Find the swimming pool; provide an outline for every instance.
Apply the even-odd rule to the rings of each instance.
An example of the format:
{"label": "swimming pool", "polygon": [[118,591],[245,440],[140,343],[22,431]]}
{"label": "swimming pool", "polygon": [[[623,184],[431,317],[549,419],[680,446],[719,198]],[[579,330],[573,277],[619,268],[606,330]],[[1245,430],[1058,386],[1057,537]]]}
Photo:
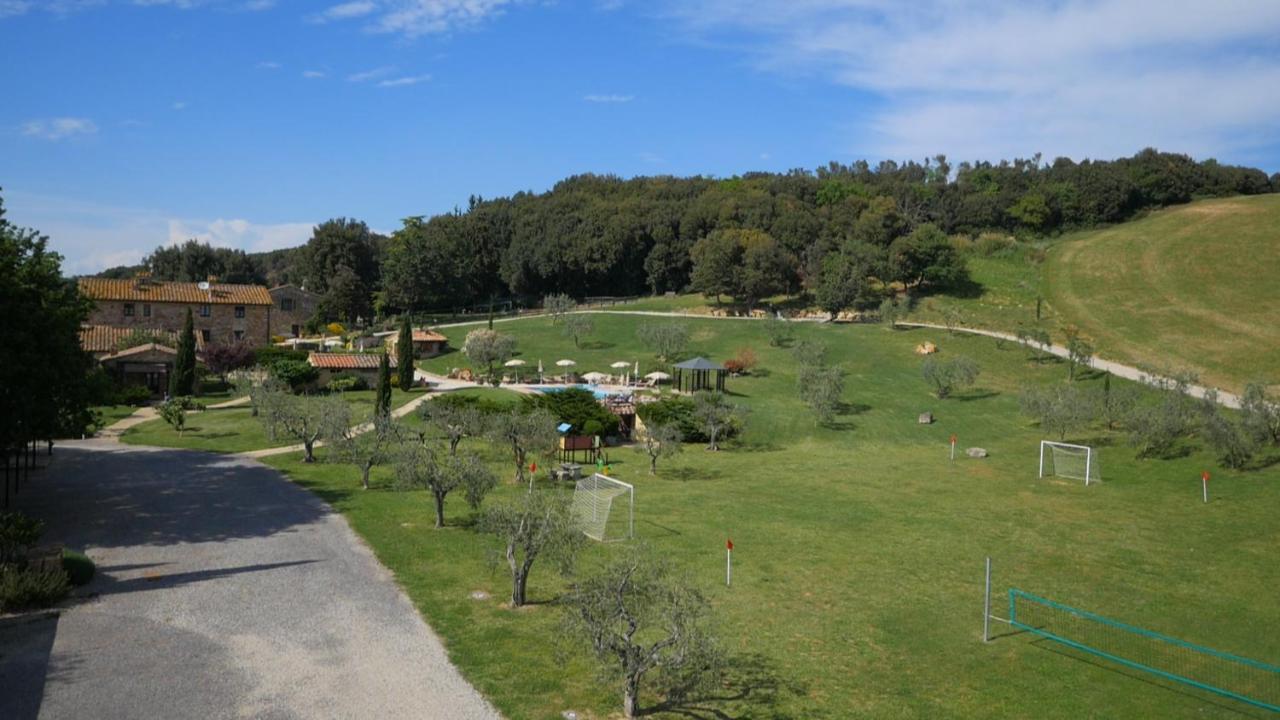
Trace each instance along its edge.
{"label": "swimming pool", "polygon": [[541,393],[551,393],[560,392],[570,387],[590,391],[596,399],[602,399],[608,397],[623,394],[621,393],[607,391],[591,386],[583,384],[577,384],[575,385],[538,385],[532,386],[532,389]]}

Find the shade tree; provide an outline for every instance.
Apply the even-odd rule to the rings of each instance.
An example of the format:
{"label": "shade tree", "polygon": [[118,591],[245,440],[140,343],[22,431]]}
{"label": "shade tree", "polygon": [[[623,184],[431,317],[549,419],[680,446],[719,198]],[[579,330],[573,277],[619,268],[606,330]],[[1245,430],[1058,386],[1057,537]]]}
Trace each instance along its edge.
{"label": "shade tree", "polygon": [[584,536],[571,510],[571,495],[557,491],[531,491],[521,492],[511,501],[486,507],[477,524],[481,531],[496,537],[502,545],[501,556],[509,568],[512,582],[511,605],[519,608],[527,603],[527,587],[531,569],[540,557],[554,561],[562,571],[571,568],[577,551],[585,542]]}
{"label": "shade tree", "polygon": [[980,373],[980,366],[973,360],[964,356],[958,356],[948,360],[940,360],[930,357],[924,360],[921,367],[922,378],[933,388],[935,396],[940,399],[948,398],[956,389],[972,386]]}
{"label": "shade tree", "polygon": [[484,498],[498,483],[497,477],[480,457],[470,452],[447,454],[421,443],[413,443],[403,448],[395,464],[395,486],[401,490],[427,490],[433,498],[435,514],[435,528],[445,527],[445,511],[447,496],[456,491],[462,491],[469,508],[478,511]]}

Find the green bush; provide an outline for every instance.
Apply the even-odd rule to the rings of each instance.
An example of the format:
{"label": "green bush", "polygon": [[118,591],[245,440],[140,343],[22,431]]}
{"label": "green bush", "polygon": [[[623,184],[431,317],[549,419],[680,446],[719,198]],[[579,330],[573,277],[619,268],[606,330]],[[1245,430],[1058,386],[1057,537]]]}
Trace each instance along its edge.
{"label": "green bush", "polygon": [[295,360],[305,362],[309,353],[305,351],[273,346],[258,347],[254,349],[254,365],[270,366],[279,360]]}
{"label": "green bush", "polygon": [[359,391],[370,389],[368,383],[363,377],[347,373],[343,373],[335,376],[328,382],[326,389],[332,392]]}
{"label": "green bush", "polygon": [[20,512],[0,513],[0,567],[14,565],[24,560],[25,552],[38,541],[44,530],[44,523],[37,519],[28,517]]}
{"label": "green bush", "polygon": [[317,379],[320,372],[303,360],[279,359],[270,365],[270,371],[272,375],[289,386],[292,390],[296,392]]}
{"label": "green bush", "polygon": [[509,412],[514,402],[510,401],[505,402],[489,398],[483,398],[478,396],[450,393],[439,396],[430,403],[441,408],[473,408],[485,415],[494,415]]}
{"label": "green bush", "polygon": [[83,586],[91,581],[95,573],[96,567],[92,560],[80,552],[64,548],[62,558],[62,568],[66,574],[69,581],[73,586]]}
{"label": "green bush", "polygon": [[146,405],[150,402],[152,395],[150,389],[142,385],[136,385],[130,384],[120,388],[117,395],[115,404],[124,405],[128,405],[137,407]]}
{"label": "green bush", "polygon": [[[683,442],[704,443],[709,441],[709,437],[695,413],[695,402],[692,398],[682,397],[670,397],[651,403],[637,405],[637,414],[647,426],[674,424],[679,429]],[[732,437],[740,431],[739,424],[735,423],[719,432],[717,439],[722,440]]]}
{"label": "green bush", "polygon": [[591,391],[581,388],[569,387],[562,390],[534,395],[528,395],[521,398],[522,405],[527,412],[537,408],[544,408],[553,414],[559,422],[571,424],[575,433],[586,435],[613,435],[618,432],[619,418],[601,405]]}
{"label": "green bush", "polygon": [[60,569],[50,570],[20,569],[16,567],[0,567],[0,611],[6,612],[50,606],[64,597],[71,591],[67,573]]}

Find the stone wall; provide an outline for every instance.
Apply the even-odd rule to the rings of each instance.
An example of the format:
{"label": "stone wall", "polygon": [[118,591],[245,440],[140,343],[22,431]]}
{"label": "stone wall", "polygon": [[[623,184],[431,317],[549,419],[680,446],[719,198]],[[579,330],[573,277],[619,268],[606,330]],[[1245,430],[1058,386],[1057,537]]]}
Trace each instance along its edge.
{"label": "stone wall", "polygon": [[[319,300],[319,296],[291,285],[286,285],[269,290],[273,303],[271,315],[271,325],[269,334],[275,336],[301,336],[308,320],[315,315]],[[283,309],[290,304],[293,306],[291,310]]]}
{"label": "stone wall", "polygon": [[[206,333],[206,343],[225,344],[241,340],[257,347],[269,343],[272,307],[263,305],[210,304],[208,318],[201,315],[201,304],[153,302],[149,303],[99,300],[87,320],[89,324],[134,328],[156,329],[180,332],[183,328],[187,307],[192,311],[194,328],[197,334]],[[243,308],[244,318],[236,318],[236,308]],[[125,313],[125,305],[132,305],[133,312],[131,316]]]}

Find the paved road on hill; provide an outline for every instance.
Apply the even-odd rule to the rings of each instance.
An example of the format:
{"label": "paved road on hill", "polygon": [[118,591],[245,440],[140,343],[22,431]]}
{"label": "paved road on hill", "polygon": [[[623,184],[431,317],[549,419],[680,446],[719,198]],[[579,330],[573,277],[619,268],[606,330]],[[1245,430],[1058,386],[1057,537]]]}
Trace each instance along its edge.
{"label": "paved road on hill", "polygon": [[322,501],[274,471],[249,459],[188,451],[140,448],[95,439],[58,445],[50,468],[35,475],[19,497],[18,508],[49,521],[48,536],[85,549],[98,565],[98,575],[60,615],[0,620],[0,719],[23,720],[30,718],[163,718],[167,720],[230,718],[498,718],[498,714],[451,666],[443,646],[390,576],[343,520]]}

